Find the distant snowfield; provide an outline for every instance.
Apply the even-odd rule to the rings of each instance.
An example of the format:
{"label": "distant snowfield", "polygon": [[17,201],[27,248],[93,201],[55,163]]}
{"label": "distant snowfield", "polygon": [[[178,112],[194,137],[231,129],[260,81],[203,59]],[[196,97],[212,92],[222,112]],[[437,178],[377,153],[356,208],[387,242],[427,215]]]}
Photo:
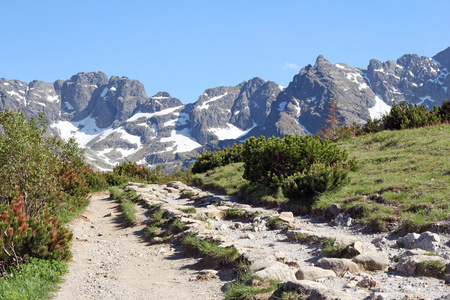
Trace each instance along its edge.
{"label": "distant snowfield", "polygon": [[369,108],[369,113],[372,120],[377,119],[381,119],[382,116],[389,113],[391,109],[391,106],[387,105],[380,97],[379,95],[376,95],[375,100],[376,101],[375,105],[371,108]]}
{"label": "distant snowfield", "polygon": [[184,105],[180,106],[179,106],[166,109],[156,112],[152,113],[144,113],[140,112],[135,114],[126,121],[128,122],[132,122],[144,117],[145,118],[150,118],[154,116],[158,116],[165,115],[173,113],[178,110],[184,107]]}
{"label": "distant snowfield", "polygon": [[208,129],[208,131],[214,134],[218,137],[219,140],[236,139],[246,134],[252,130],[253,128],[257,126],[255,122],[254,121],[252,127],[246,130],[239,129],[239,128],[231,124],[230,123],[226,124],[226,128],[212,128]]}
{"label": "distant snowfield", "polygon": [[[175,149],[174,153],[183,152],[187,152],[195,149],[202,146],[192,137],[192,136],[188,128],[187,128],[177,131],[178,130],[173,130],[171,131],[171,135],[170,137],[162,138],[161,137],[160,142],[173,142],[174,144],[174,148],[176,145],[176,151]],[[167,149],[163,152],[171,151],[173,149]]]}

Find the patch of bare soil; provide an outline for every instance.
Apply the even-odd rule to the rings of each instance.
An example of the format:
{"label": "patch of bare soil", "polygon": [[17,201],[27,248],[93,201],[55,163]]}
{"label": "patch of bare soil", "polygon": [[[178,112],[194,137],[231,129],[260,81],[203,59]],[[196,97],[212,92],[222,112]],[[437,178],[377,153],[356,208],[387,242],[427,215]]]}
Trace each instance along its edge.
{"label": "patch of bare soil", "polygon": [[150,245],[145,237],[144,231],[145,227],[144,222],[148,219],[143,209],[136,205],[138,212],[139,225],[132,227],[125,226],[120,211],[118,202],[109,198],[109,193],[96,193],[91,196],[91,202],[86,211],[69,225],[74,234],[74,239],[72,247],[73,258],[69,264],[69,271],[65,276],[65,280],[60,289],[55,295],[54,299],[68,300],[75,299],[223,299],[224,286],[233,279],[233,273],[228,270],[220,271],[217,276],[206,280],[201,276],[202,265],[200,259],[184,255],[183,250],[175,245]]}

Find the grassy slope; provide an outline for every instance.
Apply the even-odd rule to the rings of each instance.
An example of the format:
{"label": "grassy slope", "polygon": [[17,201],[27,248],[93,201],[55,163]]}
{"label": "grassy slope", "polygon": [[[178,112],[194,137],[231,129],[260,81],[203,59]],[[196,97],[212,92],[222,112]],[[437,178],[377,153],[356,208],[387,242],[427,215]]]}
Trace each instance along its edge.
{"label": "grassy slope", "polygon": [[[351,183],[338,191],[322,195],[313,207],[317,210],[322,210],[334,203],[338,203],[361,222],[367,224],[376,230],[385,230],[400,226],[407,231],[419,230],[436,221],[445,220],[450,217],[450,175],[442,175],[446,172],[450,172],[450,124],[434,127],[397,131],[386,131],[370,135],[355,138],[351,140],[339,143],[339,147],[346,149],[349,153],[349,157],[356,157],[359,167],[358,171],[350,174]],[[240,191],[250,191],[254,195],[259,193],[259,197],[269,200],[288,201],[275,195],[268,195],[264,189],[258,189],[242,178],[243,163],[226,166],[197,176],[195,182],[200,182],[213,189],[224,191],[229,194],[235,194]]]}

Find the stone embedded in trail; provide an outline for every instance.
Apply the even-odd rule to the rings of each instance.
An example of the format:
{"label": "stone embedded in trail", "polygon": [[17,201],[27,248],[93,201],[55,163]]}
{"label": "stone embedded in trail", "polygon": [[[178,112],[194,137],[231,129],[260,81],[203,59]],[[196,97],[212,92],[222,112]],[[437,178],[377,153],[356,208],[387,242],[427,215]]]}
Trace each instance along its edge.
{"label": "stone embedded in trail", "polygon": [[283,284],[286,289],[293,291],[295,291],[301,295],[308,295],[310,300],[352,300],[356,299],[349,294],[338,290],[327,288],[324,284],[313,281],[307,280],[293,280]]}
{"label": "stone embedded in trail", "polygon": [[334,271],[317,267],[311,266],[304,266],[299,268],[295,275],[298,280],[309,280],[313,281],[322,278],[331,278],[336,277],[336,273]]}
{"label": "stone embedded in trail", "polygon": [[294,216],[292,212],[281,212],[280,216],[279,214],[279,219],[285,222],[290,223],[294,223]]}
{"label": "stone embedded in trail", "polygon": [[417,248],[430,251],[437,251],[441,244],[441,242],[440,238],[438,234],[429,232],[427,231],[428,232],[423,232],[417,239],[412,246],[412,248]]}
{"label": "stone embedded in trail", "polygon": [[436,276],[440,275],[432,266],[431,264],[437,264],[446,265],[446,260],[442,258],[437,256],[421,255],[412,255],[414,256],[409,256],[401,258],[396,267],[397,272],[406,274],[411,275],[417,275]]}
{"label": "stone embedded in trail", "polygon": [[374,251],[372,252],[366,252],[359,255],[354,258],[353,259],[353,263],[354,262],[361,266],[365,269],[372,271],[384,271],[388,268],[389,264],[389,259],[387,255],[385,253],[381,252]]}
{"label": "stone embedded in trail", "polygon": [[296,279],[294,271],[288,266],[282,263],[275,261],[267,267],[255,272],[248,280],[252,280],[255,276],[261,278],[266,278],[274,280],[278,280],[283,282],[286,281],[294,280]]}
{"label": "stone embedded in trail", "polygon": [[373,244],[366,242],[355,241],[354,243],[347,246],[346,250],[348,254],[352,257],[353,257],[366,252],[376,252],[377,250],[375,246]]}
{"label": "stone embedded in trail", "polygon": [[440,238],[438,234],[426,231],[419,235],[418,233],[409,233],[405,236],[398,239],[397,243],[401,246],[414,249],[421,249],[429,251],[437,251],[441,244]]}
{"label": "stone embedded in trail", "polygon": [[414,243],[418,238],[420,235],[417,233],[409,233],[403,237],[399,238],[397,242],[400,246],[404,247],[411,248]]}
{"label": "stone embedded in trail", "polygon": [[316,262],[315,266],[326,269],[330,269],[337,273],[337,274],[341,274],[347,272],[347,271],[355,275],[360,273],[360,270],[357,264],[348,259],[334,258],[330,258],[324,257],[322,258]]}

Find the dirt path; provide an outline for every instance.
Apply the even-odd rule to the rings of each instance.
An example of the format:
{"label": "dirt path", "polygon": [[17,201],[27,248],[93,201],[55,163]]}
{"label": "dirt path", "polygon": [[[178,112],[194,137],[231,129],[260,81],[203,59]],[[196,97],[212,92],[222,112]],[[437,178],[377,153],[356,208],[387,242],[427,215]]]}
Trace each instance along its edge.
{"label": "dirt path", "polygon": [[[117,201],[109,200],[109,193],[96,193],[91,198],[91,203],[83,215],[74,220],[70,225],[75,237],[72,247],[73,257],[61,288],[56,294],[54,299],[68,300],[75,299],[223,299],[223,286],[233,278],[230,273],[219,274],[220,279],[215,279],[199,282],[196,278],[201,267],[198,259],[184,256],[182,249],[175,246],[165,245],[150,245],[144,238],[144,223],[134,227],[124,227]],[[147,220],[144,211],[138,206],[139,212],[139,220]]]}

